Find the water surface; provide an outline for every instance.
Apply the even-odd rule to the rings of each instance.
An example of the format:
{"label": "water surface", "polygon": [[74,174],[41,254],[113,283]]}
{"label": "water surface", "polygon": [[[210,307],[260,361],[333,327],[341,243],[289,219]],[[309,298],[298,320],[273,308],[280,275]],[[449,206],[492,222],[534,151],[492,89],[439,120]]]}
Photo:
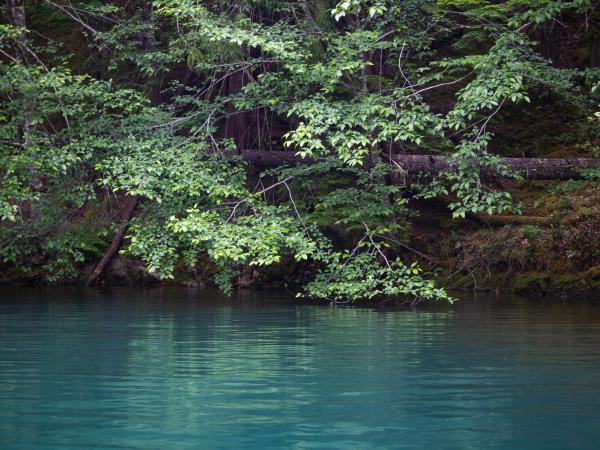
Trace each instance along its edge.
{"label": "water surface", "polygon": [[298,305],[285,293],[247,293],[230,301],[209,290],[118,290],[102,293],[89,290],[5,290],[0,290],[0,449],[25,449],[423,449],[598,449],[600,445],[600,303],[574,299],[529,301],[492,297],[468,298],[451,307],[404,310]]}

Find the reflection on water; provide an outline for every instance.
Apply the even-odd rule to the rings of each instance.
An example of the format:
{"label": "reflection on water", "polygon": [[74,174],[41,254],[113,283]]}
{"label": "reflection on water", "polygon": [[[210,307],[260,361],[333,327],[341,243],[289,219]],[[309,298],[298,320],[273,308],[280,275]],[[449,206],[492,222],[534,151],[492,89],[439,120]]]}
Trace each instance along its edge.
{"label": "reflection on water", "polygon": [[490,297],[465,299],[454,306],[421,309],[416,311],[343,308],[320,305],[297,305],[284,293],[249,293],[230,301],[211,291],[176,290],[125,290],[106,293],[76,290],[0,290],[0,449],[239,449],[314,449],[596,449],[600,440],[600,304],[571,300],[522,301]]}

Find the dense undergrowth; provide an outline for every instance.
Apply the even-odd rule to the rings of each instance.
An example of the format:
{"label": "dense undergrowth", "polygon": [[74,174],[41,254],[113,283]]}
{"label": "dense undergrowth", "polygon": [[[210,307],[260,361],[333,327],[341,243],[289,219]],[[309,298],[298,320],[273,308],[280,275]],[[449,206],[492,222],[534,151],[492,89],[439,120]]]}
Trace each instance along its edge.
{"label": "dense undergrowth", "polygon": [[544,293],[559,292],[571,293],[600,290],[600,185],[596,182],[582,182],[560,183],[524,182],[513,188],[514,195],[525,203],[523,216],[499,216],[493,220],[485,217],[473,218],[474,223],[467,226],[468,231],[454,229],[436,230],[437,238],[442,241],[437,255],[443,262],[444,271],[438,275],[448,288],[465,289],[493,289]]}

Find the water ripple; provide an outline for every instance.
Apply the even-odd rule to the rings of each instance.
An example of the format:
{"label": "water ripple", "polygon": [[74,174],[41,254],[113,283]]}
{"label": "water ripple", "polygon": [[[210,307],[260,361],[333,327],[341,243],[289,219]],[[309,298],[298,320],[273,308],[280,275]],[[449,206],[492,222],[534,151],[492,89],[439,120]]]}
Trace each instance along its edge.
{"label": "water ripple", "polygon": [[9,450],[96,449],[459,449],[596,449],[600,438],[600,353],[600,309],[595,303],[555,301],[543,302],[518,302],[500,299],[466,299],[454,307],[414,311],[341,308],[319,305],[298,305],[281,293],[262,293],[228,301],[212,291],[176,290],[99,292],[82,290],[4,290],[0,294],[0,448]]}

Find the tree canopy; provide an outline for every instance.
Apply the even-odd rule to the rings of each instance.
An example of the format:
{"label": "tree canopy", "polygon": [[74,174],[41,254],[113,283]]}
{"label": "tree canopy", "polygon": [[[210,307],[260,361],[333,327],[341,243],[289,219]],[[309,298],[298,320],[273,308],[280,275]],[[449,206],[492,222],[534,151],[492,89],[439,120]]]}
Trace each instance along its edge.
{"label": "tree canopy", "polygon": [[[456,219],[472,213],[518,213],[520,207],[496,179],[520,176],[503,162],[512,129],[518,128],[519,113],[540,114],[565,125],[574,140],[593,153],[597,139],[600,48],[594,38],[598,32],[598,5],[593,0],[342,0],[153,0],[118,1],[6,0],[0,27],[0,259],[15,270],[32,273],[42,266],[46,283],[73,280],[84,263],[98,260],[120,229],[122,233],[113,248],[142,261],[148,271],[163,279],[172,278],[178,267],[203,268],[226,293],[243,270],[292,263],[310,267],[311,278],[296,289],[300,296],[339,301],[401,295],[417,298],[450,298],[406,253],[413,200],[443,196]],[[401,155],[434,155],[449,158],[445,169],[434,173],[415,173],[403,167]],[[267,167],[243,157],[245,152],[288,152],[311,162]],[[128,198],[135,200],[128,215],[120,211]],[[598,178],[598,169],[591,168],[583,175]],[[337,239],[336,230],[343,230],[347,239]]]}

